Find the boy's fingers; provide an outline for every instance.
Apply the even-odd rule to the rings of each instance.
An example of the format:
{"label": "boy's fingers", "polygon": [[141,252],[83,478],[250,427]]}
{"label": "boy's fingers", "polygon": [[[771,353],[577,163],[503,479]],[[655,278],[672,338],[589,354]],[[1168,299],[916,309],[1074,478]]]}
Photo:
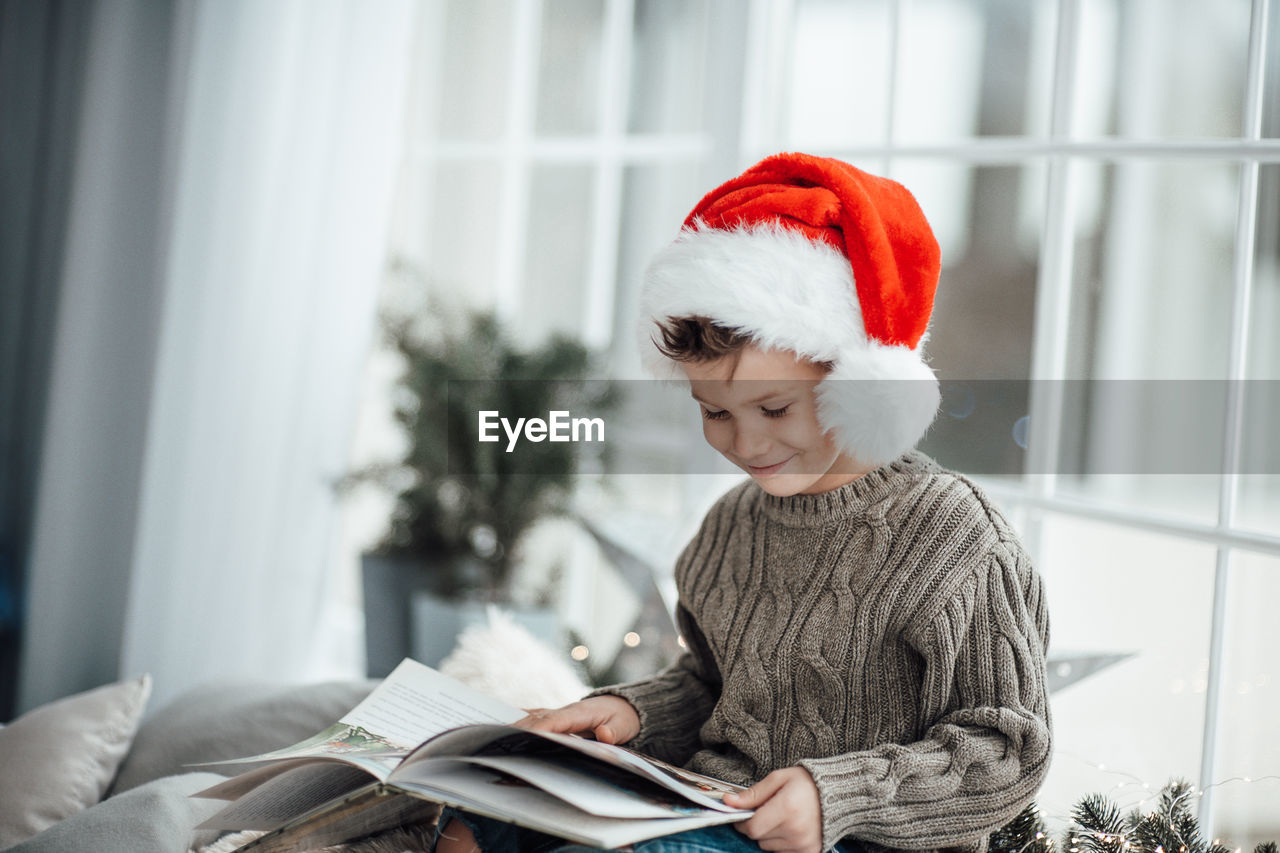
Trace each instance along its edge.
{"label": "boy's fingers", "polygon": [[527,716],[513,723],[514,727],[530,729],[548,730],[551,726],[551,722],[558,716],[558,712],[541,709],[533,709],[529,711]]}
{"label": "boy's fingers", "polygon": [[785,777],[780,777],[776,772],[768,775],[755,785],[741,793],[731,792],[725,795],[725,801],[734,807],[749,809],[756,808],[771,797],[785,782]]}
{"label": "boy's fingers", "polygon": [[740,797],[750,804],[745,808],[755,808],[778,792],[787,782],[787,777],[780,772],[774,771],[741,793]]}
{"label": "boy's fingers", "polygon": [[630,705],[624,700],[612,697],[598,697],[584,700],[556,709],[530,709],[527,716],[513,724],[518,727],[538,731],[592,735],[602,742],[612,743],[624,742],[635,736],[639,721]]}
{"label": "boy's fingers", "polygon": [[538,710],[514,724],[518,727],[541,731],[573,733],[592,730],[603,722],[598,715],[587,709],[575,706],[569,706],[558,710]]}

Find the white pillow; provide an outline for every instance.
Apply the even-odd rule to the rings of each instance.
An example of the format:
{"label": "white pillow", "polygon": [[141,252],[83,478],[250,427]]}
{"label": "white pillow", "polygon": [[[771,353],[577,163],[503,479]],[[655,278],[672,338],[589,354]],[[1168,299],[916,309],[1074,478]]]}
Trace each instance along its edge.
{"label": "white pillow", "polygon": [[100,802],[131,744],[152,687],[149,674],[138,678],[101,687],[37,707],[0,730],[0,849],[19,843],[60,821]]}
{"label": "white pillow", "polygon": [[111,797],[155,779],[190,772],[189,765],[253,755],[289,746],[324,730],[364,699],[376,682],[362,681],[296,685],[220,682],[193,688],[151,715],[143,722],[107,796]]}

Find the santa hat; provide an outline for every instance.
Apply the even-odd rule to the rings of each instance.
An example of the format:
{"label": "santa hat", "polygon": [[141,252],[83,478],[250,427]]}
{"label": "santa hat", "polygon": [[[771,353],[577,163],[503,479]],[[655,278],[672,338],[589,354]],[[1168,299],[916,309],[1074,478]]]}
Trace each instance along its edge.
{"label": "santa hat", "polygon": [[656,350],[656,326],[676,318],[703,317],[748,336],[762,348],[781,348],[834,366],[817,388],[819,419],[840,448],[865,464],[884,464],[914,447],[932,422],[940,400],[937,379],[923,359],[923,344],[940,268],[938,242],[914,198],[902,185],[831,158],[785,153],[769,157],[706,195],[688,216],[677,239],[654,257],[645,273],[641,295],[642,354],[647,367],[658,376],[679,376],[679,367]]}

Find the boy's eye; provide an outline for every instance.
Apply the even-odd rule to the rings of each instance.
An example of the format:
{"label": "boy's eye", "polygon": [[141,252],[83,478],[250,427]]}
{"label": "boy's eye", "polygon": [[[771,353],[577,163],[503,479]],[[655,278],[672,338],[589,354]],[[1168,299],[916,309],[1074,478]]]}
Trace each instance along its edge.
{"label": "boy's eye", "polygon": [[713,411],[702,407],[702,413],[705,420],[722,420],[729,417],[729,412],[726,410]]}
{"label": "boy's eye", "polygon": [[761,407],[763,414],[767,417],[778,418],[784,416],[787,412],[791,404],[787,405],[777,409],[770,409],[766,407]]}

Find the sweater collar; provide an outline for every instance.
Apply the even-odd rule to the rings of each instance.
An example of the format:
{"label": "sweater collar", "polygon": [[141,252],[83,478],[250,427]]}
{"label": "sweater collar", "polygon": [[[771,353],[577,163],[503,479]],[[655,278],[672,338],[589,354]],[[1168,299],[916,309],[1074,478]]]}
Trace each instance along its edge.
{"label": "sweater collar", "polygon": [[796,527],[819,526],[832,521],[860,514],[892,493],[901,491],[911,482],[938,468],[936,462],[923,453],[913,450],[841,487],[823,493],[780,497],[769,494],[756,486],[764,513],[771,519]]}

